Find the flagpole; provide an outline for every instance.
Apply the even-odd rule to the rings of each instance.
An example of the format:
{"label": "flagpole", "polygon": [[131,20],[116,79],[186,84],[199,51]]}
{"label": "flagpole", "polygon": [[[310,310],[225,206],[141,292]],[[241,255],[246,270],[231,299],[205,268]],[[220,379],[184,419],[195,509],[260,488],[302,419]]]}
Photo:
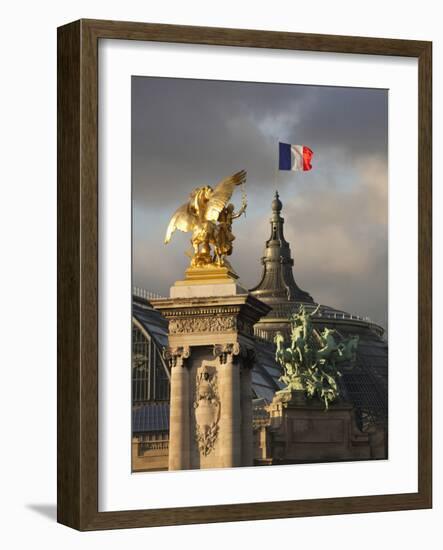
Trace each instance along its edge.
{"label": "flagpole", "polygon": [[280,139],[278,139],[278,150],[276,167],[275,174],[275,193],[279,192],[278,191],[277,184],[279,168],[279,158],[280,154],[279,149]]}
{"label": "flagpole", "polygon": [[274,177],[274,182],[275,192],[278,192],[277,184],[278,176],[279,167],[278,164],[277,164]]}

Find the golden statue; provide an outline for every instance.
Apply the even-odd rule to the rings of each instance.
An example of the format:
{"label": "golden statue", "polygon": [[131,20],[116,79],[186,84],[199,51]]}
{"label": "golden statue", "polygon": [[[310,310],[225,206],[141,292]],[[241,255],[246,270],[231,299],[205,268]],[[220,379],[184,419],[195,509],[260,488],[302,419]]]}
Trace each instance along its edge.
{"label": "golden statue", "polygon": [[170,220],[165,237],[165,244],[169,243],[176,228],[184,232],[192,232],[191,242],[193,249],[190,254],[191,258],[191,269],[210,269],[214,267],[232,269],[225,257],[232,254],[234,237],[232,230],[232,221],[239,217],[245,212],[247,205],[245,192],[243,191],[242,206],[238,212],[234,212],[234,205],[229,202],[236,186],[246,184],[246,171],[242,170],[222,180],[213,188],[209,186],[200,187],[193,190],[187,203],[178,208]]}

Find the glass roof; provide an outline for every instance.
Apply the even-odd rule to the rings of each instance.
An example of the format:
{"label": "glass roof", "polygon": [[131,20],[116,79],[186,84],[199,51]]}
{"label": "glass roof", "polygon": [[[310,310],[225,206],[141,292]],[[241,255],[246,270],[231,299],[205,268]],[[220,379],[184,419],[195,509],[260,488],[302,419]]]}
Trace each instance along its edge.
{"label": "glass roof", "polygon": [[[387,418],[388,400],[388,345],[368,329],[365,333],[360,333],[360,340],[357,353],[357,361],[354,367],[343,365],[340,386],[343,398],[350,401],[360,410],[370,410],[373,416]],[[256,355],[256,361],[252,374],[252,386],[254,397],[265,400],[269,403],[277,390],[283,389],[284,385],[278,380],[280,375],[280,367],[275,361],[275,344],[257,339],[255,343]],[[167,344],[167,322],[159,312],[153,309],[149,302],[135,297],[133,303],[133,315],[151,336],[160,352]],[[160,426],[165,426],[160,422],[167,422],[160,414],[169,414],[156,409],[152,409],[148,406],[144,410],[140,409],[134,410],[134,428],[143,431],[148,431]],[[162,406],[170,408],[167,403]]]}

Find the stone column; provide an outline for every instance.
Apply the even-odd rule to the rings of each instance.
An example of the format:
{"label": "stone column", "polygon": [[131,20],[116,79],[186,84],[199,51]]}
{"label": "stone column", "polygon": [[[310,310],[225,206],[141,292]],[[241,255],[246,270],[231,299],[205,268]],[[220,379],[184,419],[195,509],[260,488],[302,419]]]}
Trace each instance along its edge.
{"label": "stone column", "polygon": [[242,421],[241,428],[242,457],[241,466],[253,466],[253,431],[252,422],[253,418],[252,403],[252,392],[251,373],[253,364],[253,360],[248,357],[243,360],[242,370],[240,374],[241,378],[241,415]]}
{"label": "stone column", "polygon": [[186,365],[186,359],[190,356],[189,348],[183,347],[181,348],[170,348],[166,354],[171,366],[171,386],[170,409],[169,470],[181,470],[190,468],[190,420],[189,371]]}
{"label": "stone column", "polygon": [[171,396],[169,452],[169,469],[210,468],[235,467],[252,464],[253,446],[252,442],[251,379],[249,369],[241,380],[240,373],[248,351],[254,347],[253,326],[261,316],[267,314],[271,308],[246,293],[239,293],[236,285],[224,281],[211,284],[175,285],[171,290],[171,298],[151,300],[153,306],[163,314],[169,322],[168,341],[171,351]]}
{"label": "stone column", "polygon": [[239,371],[240,365],[236,362],[234,358],[239,352],[239,344],[228,344],[224,346],[216,347],[215,353],[219,356],[220,365],[219,369],[221,406],[220,429],[221,467],[236,467],[241,465],[241,422],[240,399],[240,376]]}

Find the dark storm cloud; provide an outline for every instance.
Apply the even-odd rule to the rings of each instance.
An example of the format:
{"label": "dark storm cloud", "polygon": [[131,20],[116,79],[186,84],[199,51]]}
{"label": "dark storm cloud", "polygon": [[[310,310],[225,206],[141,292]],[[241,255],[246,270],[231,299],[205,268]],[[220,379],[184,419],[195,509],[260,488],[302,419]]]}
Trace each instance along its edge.
{"label": "dark storm cloud", "polygon": [[[186,193],[190,184],[222,177],[226,170],[236,170],[241,165],[248,170],[249,176],[257,179],[257,185],[266,185],[273,176],[276,160],[276,140],[309,143],[319,157],[324,150],[335,146],[337,155],[344,154],[355,155],[377,153],[383,155],[386,151],[386,95],[384,91],[337,88],[208,81],[138,77],[133,79],[133,104],[134,120],[133,131],[134,183],[136,191],[149,196],[149,200],[159,200],[177,193],[177,184]],[[153,197],[150,193],[149,184],[160,180],[171,183]],[[346,134],[345,148],[341,141]]]}
{"label": "dark storm cloud", "polygon": [[[182,275],[188,261],[182,252],[189,247],[189,235],[175,234],[172,243],[165,249],[163,239],[170,216],[195,186],[214,183],[242,167],[248,171],[248,213],[235,226],[236,241],[233,262],[245,285],[252,286],[258,282],[261,268],[259,261],[268,232],[268,220],[271,200],[276,184],[285,204],[286,232],[295,253],[297,281],[319,301],[357,313],[368,315],[385,326],[387,298],[387,92],[380,90],[245,83],[135,77],[133,81],[132,126],[134,212],[134,283],[167,295],[169,286]],[[276,173],[278,140],[309,145],[315,151],[314,168],[310,173]]]}

